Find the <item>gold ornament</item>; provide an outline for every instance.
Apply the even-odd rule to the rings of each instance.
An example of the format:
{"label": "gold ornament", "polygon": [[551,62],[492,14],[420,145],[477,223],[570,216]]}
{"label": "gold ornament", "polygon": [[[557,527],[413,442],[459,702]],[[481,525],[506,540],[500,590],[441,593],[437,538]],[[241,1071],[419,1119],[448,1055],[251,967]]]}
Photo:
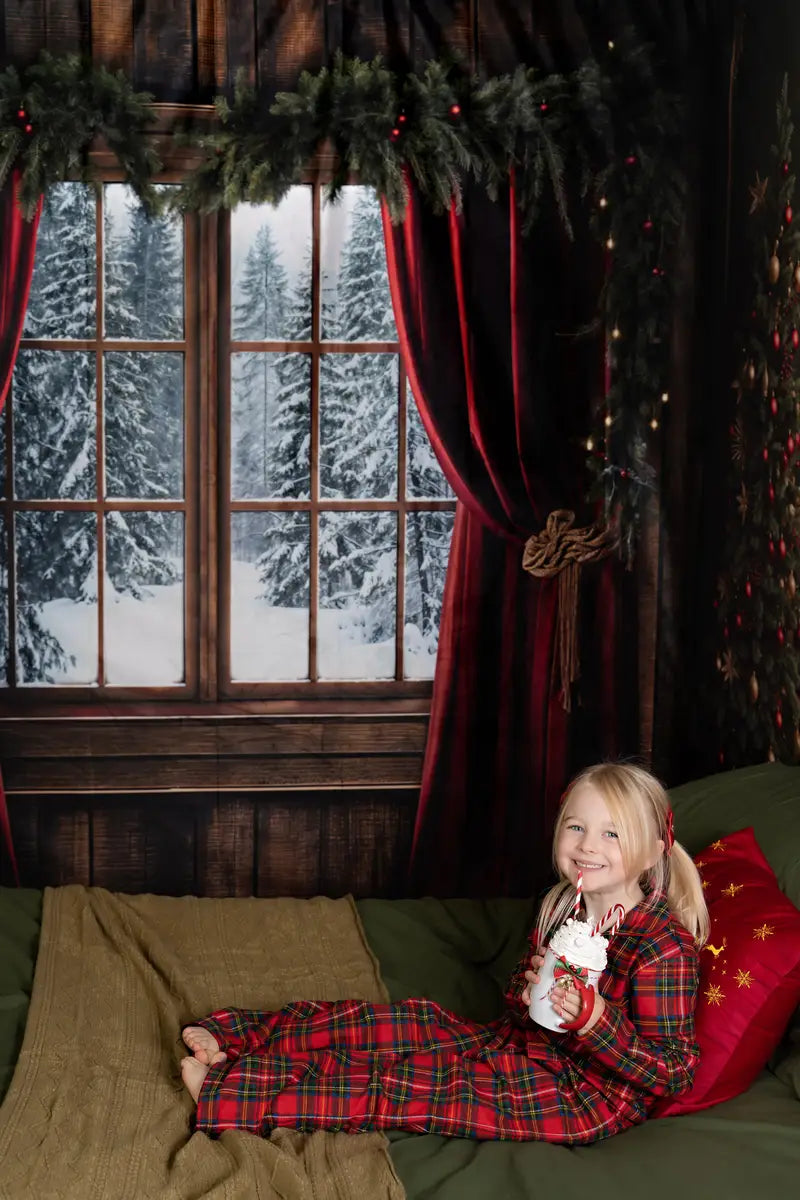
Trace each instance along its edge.
{"label": "gold ornament", "polygon": [[796,580],[792,570],[790,571],[787,577],[786,585],[788,593],[791,598],[794,598],[796,591]]}
{"label": "gold ornament", "polygon": [[756,176],[755,184],[749,187],[751,202],[749,213],[751,215],[760,207],[764,204],[769,180],[768,177],[762,181],[757,171]]}
{"label": "gold ornament", "polygon": [[770,383],[768,366],[765,366],[762,378],[762,393],[765,398],[769,392],[769,385]]}
{"label": "gold ornament", "polygon": [[800,264],[799,262],[795,269],[793,275],[793,283],[794,289],[796,293],[800,294]]}
{"label": "gold ornament", "polygon": [[759,695],[759,686],[757,677],[755,672],[752,673],[748,682],[748,689],[750,698],[752,703],[756,703]]}
{"label": "gold ornament", "polygon": [[769,260],[768,273],[769,282],[772,284],[776,284],[780,276],[781,267],[779,257],[774,253]]}
{"label": "gold ornament", "polygon": [[747,363],[745,370],[746,381],[751,385],[755,382],[756,369],[754,363],[751,361]]}

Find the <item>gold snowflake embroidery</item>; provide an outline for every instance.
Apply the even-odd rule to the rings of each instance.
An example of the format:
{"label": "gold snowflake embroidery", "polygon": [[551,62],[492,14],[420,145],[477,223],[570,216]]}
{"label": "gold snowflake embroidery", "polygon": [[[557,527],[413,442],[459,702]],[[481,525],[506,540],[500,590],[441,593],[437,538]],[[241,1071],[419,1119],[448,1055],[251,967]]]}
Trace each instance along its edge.
{"label": "gold snowflake embroidery", "polygon": [[730,896],[732,898],[734,898],[738,892],[738,891],[743,889],[744,885],[739,885],[732,883],[730,883],[727,888],[723,889],[723,894]]}
{"label": "gold snowflake embroidery", "polygon": [[746,520],[749,503],[747,491],[745,484],[742,482],[740,491],[737,497],[737,506],[743,524]]}
{"label": "gold snowflake embroidery", "polygon": [[705,993],[705,997],[710,1005],[720,1006],[725,997],[720,986],[712,984],[709,985]]}
{"label": "gold snowflake embroidery", "polygon": [[745,987],[750,989],[753,979],[751,972],[739,969],[736,976],[736,981],[739,988]]}
{"label": "gold snowflake embroidery", "polygon": [[709,881],[707,880],[702,880],[702,885],[703,889],[707,889],[709,885]]}
{"label": "gold snowflake embroidery", "polygon": [[774,928],[765,923],[760,927],[753,929],[753,935],[755,939],[765,941],[770,936],[774,935]]}
{"label": "gold snowflake embroidery", "polygon": [[696,860],[695,864],[698,870],[701,870],[706,864],[704,860]]}
{"label": "gold snowflake embroidery", "polygon": [[726,851],[726,846],[722,840],[717,840],[711,844],[710,849],[720,851]]}
{"label": "gold snowflake embroidery", "polygon": [[754,185],[752,185],[748,188],[751,198],[751,205],[749,211],[750,216],[765,203],[766,195],[769,179],[768,177],[761,181],[758,171],[756,177]]}

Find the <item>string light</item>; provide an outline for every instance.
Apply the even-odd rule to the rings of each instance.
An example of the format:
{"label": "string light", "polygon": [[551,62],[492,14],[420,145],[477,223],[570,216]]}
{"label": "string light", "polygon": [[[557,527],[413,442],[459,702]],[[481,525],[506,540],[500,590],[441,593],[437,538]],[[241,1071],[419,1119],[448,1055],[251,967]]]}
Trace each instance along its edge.
{"label": "string light", "polygon": [[613,420],[610,414],[607,414],[604,420],[605,427],[610,428],[613,422]]}
{"label": "string light", "polygon": [[621,331],[616,325],[611,331],[611,336],[613,340],[619,340],[621,337]]}
{"label": "string light", "polygon": [[615,47],[615,44],[613,40],[609,40],[608,43],[608,50],[613,51]]}
{"label": "string light", "polygon": [[609,236],[609,237],[606,241],[605,245],[607,249],[611,250],[614,248],[615,244],[613,237]]}
{"label": "string light", "polygon": [[599,200],[599,207],[604,210],[608,205],[608,200],[606,196],[601,196]]}
{"label": "string light", "polygon": [[650,428],[654,431],[658,430],[659,424],[658,419],[654,417],[650,422]]}
{"label": "string light", "polygon": [[661,394],[661,402],[664,404],[668,403],[669,399],[669,395],[666,391]]}
{"label": "string light", "polygon": [[592,437],[588,437],[586,441],[586,450],[590,452],[594,450],[594,441]]}

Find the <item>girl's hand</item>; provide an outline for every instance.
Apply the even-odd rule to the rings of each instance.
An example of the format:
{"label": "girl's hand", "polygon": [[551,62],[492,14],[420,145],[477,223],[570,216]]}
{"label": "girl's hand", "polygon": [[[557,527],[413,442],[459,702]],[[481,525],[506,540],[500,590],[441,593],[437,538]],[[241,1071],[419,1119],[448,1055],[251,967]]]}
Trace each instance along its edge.
{"label": "girl's hand", "polygon": [[531,957],[531,965],[532,969],[525,972],[525,978],[528,982],[521,994],[521,999],[525,1006],[529,1008],[531,1001],[531,990],[539,981],[539,972],[544,961],[544,948],[540,947],[538,952]]}
{"label": "girl's hand", "polygon": [[[582,1004],[580,994],[576,988],[566,988],[560,986],[553,989],[551,996],[551,1003],[558,1016],[564,1021],[568,1022],[577,1018],[581,1010]],[[605,1009],[605,1003],[600,993],[596,991],[593,1012],[586,1024],[578,1032],[578,1036],[584,1034],[597,1023]]]}

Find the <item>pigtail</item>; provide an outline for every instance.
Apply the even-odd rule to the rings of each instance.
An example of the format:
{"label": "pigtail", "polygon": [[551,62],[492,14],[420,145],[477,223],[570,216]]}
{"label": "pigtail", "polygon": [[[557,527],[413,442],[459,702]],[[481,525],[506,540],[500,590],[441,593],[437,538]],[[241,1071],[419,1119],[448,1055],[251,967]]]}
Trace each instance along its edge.
{"label": "pigtail", "polygon": [[703,946],[709,935],[709,918],[701,881],[698,870],[687,852],[679,843],[674,842],[668,860],[669,867],[668,872],[667,901],[670,910],[685,929],[693,935],[698,946]]}
{"label": "pigtail", "polygon": [[547,892],[540,907],[536,927],[536,944],[534,951],[539,947],[546,947],[554,931],[559,928],[573,912],[576,898],[576,890],[569,880],[563,879]]}

